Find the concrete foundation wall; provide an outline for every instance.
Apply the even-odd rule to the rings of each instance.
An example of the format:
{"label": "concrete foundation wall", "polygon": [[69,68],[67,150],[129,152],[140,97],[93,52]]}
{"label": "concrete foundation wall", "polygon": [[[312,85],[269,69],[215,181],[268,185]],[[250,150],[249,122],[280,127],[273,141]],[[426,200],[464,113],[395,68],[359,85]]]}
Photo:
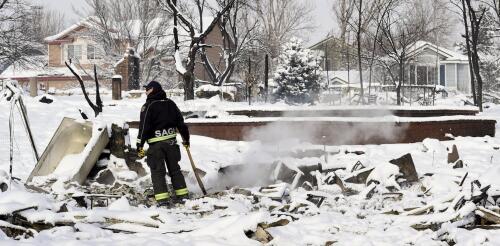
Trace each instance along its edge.
{"label": "concrete foundation wall", "polygon": [[317,144],[340,145],[347,144],[351,145],[378,144],[409,143],[420,142],[426,138],[433,138],[441,140],[445,140],[449,139],[445,134],[451,134],[454,136],[470,136],[474,137],[491,136],[495,136],[495,127],[496,121],[492,120],[451,120],[447,121],[398,123],[394,122],[313,122],[252,122],[224,123],[188,123],[189,128],[191,135],[198,135],[210,137],[218,139],[238,141],[249,140],[277,141],[275,139],[297,138],[309,142]]}

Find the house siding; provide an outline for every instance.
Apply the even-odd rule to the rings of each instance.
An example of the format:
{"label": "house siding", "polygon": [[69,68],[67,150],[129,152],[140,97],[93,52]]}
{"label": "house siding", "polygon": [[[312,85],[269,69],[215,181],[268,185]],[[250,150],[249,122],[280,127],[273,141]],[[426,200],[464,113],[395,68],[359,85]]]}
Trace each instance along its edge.
{"label": "house siding", "polygon": [[457,64],[457,75],[458,81],[457,88],[458,90],[463,92],[468,93],[472,90],[470,90],[470,86],[469,71],[468,64]]}
{"label": "house siding", "polygon": [[[225,68],[225,63],[221,54],[222,50],[220,47],[223,43],[222,33],[220,29],[216,26],[207,36],[205,40],[206,44],[212,45],[214,46],[206,49],[207,56],[212,65],[222,72]],[[210,77],[207,71],[202,63],[200,56],[197,56],[196,60],[200,61],[195,64],[194,74],[197,79],[205,81],[211,81]]]}
{"label": "house siding", "polygon": [[456,89],[456,68],[456,64],[446,64],[446,87],[452,88]]}
{"label": "house siding", "polygon": [[48,47],[48,51],[49,57],[48,62],[48,66],[53,67],[58,67],[63,66],[63,64],[61,60],[62,56],[62,52],[61,45],[59,44],[49,44]]}

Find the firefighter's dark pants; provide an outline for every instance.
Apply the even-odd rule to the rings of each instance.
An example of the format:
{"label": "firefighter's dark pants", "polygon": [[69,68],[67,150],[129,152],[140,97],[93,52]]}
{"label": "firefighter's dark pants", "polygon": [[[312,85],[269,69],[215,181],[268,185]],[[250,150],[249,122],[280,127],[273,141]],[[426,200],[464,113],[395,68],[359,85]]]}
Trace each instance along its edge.
{"label": "firefighter's dark pants", "polygon": [[168,199],[170,198],[165,177],[166,174],[165,163],[168,170],[169,176],[171,177],[172,185],[177,196],[187,195],[188,193],[183,175],[178,164],[181,158],[179,146],[175,142],[169,141],[160,141],[162,142],[151,143],[147,153],[147,163],[151,171],[151,177],[156,200],[158,201]]}

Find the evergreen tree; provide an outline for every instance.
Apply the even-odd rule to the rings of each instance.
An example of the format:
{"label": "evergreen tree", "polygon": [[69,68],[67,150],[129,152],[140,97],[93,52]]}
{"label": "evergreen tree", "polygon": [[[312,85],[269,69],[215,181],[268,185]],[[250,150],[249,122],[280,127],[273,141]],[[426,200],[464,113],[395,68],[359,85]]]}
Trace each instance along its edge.
{"label": "evergreen tree", "polygon": [[274,79],[278,86],[276,93],[277,98],[286,100],[284,101],[291,104],[298,103],[312,103],[318,98],[320,87],[320,76],[321,68],[317,59],[309,49],[303,48],[302,43],[299,39],[293,38],[290,41],[284,45],[283,52],[279,59],[279,63],[274,76]]}

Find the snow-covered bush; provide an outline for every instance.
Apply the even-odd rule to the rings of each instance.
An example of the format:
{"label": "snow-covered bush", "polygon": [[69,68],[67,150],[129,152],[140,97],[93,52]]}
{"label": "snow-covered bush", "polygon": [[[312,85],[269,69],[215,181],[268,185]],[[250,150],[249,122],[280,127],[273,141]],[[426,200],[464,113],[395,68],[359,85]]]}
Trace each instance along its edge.
{"label": "snow-covered bush", "polygon": [[283,99],[288,103],[311,103],[318,99],[320,87],[320,75],[321,69],[317,57],[315,57],[309,49],[303,48],[302,43],[299,39],[292,38],[291,41],[285,44],[282,55],[280,57],[277,69],[274,75],[274,79],[278,86],[276,93],[276,98]]}

